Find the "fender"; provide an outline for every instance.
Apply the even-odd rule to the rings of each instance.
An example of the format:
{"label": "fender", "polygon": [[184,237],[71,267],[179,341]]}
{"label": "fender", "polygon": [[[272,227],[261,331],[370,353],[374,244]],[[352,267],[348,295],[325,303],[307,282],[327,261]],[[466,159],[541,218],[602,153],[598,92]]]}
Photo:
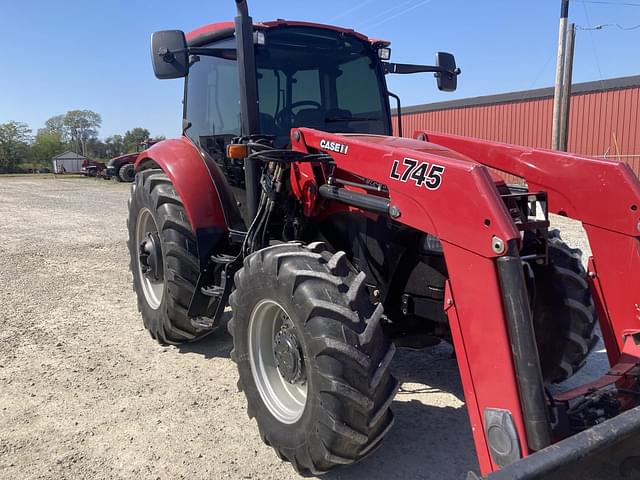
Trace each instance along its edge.
{"label": "fender", "polygon": [[194,230],[210,228],[216,228],[227,229],[227,225],[218,193],[204,161],[203,156],[190,141],[183,137],[179,139],[171,139],[162,141],[140,154],[135,162],[136,172],[155,166],[159,167],[167,174],[183,202],[187,215]]}
{"label": "fender", "polygon": [[158,167],[165,172],[173,184],[183,203],[187,216],[196,235],[201,266],[203,268],[220,240],[227,239],[230,229],[245,230],[236,202],[223,174],[213,159],[201,152],[186,136],[177,139],[170,139],[159,142],[140,154],[135,163],[136,172],[150,168]]}

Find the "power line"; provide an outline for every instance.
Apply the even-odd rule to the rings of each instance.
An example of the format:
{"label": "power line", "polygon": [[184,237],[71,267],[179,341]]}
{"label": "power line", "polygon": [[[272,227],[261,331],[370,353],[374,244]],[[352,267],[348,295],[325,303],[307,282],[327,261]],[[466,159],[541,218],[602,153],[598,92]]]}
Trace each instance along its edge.
{"label": "power line", "polygon": [[[640,3],[622,2],[618,2],[599,0],[579,0],[583,3],[599,4],[606,5],[619,6],[640,7]],[[573,1],[578,1],[576,0],[570,0]]]}
{"label": "power line", "polygon": [[369,24],[373,21],[378,21],[377,19],[385,16],[406,6],[411,4],[415,0],[405,0],[403,3],[397,4],[374,15],[357,24],[358,28],[361,28]]}
{"label": "power line", "polygon": [[360,3],[359,3],[352,7],[347,9],[336,15],[328,19],[327,23],[335,22],[333,21],[343,18],[369,4],[373,2],[375,0],[365,0]]}
{"label": "power line", "polygon": [[372,28],[383,24],[389,21],[407,13],[421,6],[431,2],[433,0],[424,0],[397,13],[381,20],[368,26],[367,28]]}
{"label": "power line", "polygon": [[534,78],[527,90],[532,90],[535,85],[543,73],[547,68],[551,62],[552,59],[555,53],[556,52],[550,51],[549,55],[546,61],[538,73]]}
{"label": "power line", "polygon": [[580,30],[586,31],[590,31],[601,30],[607,27],[616,27],[621,30],[628,31],[634,30],[640,28],[640,24],[634,26],[628,27],[623,27],[622,25],[615,23],[617,24],[602,24],[591,27],[584,27],[577,25],[576,28]]}
{"label": "power line", "polygon": [[[601,87],[604,90],[603,76],[598,57],[596,47],[595,41],[593,35],[593,30],[589,30],[590,41],[594,58],[598,71],[600,79]],[[587,8],[586,2],[587,0],[582,0],[582,4],[584,9],[585,15],[587,22],[588,28],[592,28],[592,24],[590,20]]]}

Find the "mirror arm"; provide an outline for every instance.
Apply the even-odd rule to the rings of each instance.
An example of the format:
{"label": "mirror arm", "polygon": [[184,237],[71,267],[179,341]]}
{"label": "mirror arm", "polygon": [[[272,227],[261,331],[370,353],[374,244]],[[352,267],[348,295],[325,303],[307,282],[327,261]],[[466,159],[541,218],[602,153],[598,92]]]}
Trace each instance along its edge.
{"label": "mirror arm", "polygon": [[237,60],[237,50],[234,48],[199,48],[195,47],[193,48],[188,48],[188,52],[191,54],[206,56],[210,56],[228,60]]}
{"label": "mirror arm", "polygon": [[175,54],[186,52],[190,55],[196,55],[211,56],[226,59],[236,59],[236,49],[230,48],[207,48],[189,47],[187,48],[170,50],[166,48],[159,48],[158,55],[167,63],[172,63],[175,59]]}
{"label": "mirror arm", "polygon": [[175,61],[175,54],[177,53],[181,53],[185,51],[185,49],[182,49],[170,50],[164,47],[158,50],[158,56],[162,57],[163,61],[167,63],[171,63]]}
{"label": "mirror arm", "polygon": [[453,71],[437,66],[417,65],[393,63],[387,62],[382,62],[383,69],[385,74],[390,74],[388,73],[397,74],[430,73],[442,74],[443,73],[450,75],[458,75],[462,72],[458,67]]}

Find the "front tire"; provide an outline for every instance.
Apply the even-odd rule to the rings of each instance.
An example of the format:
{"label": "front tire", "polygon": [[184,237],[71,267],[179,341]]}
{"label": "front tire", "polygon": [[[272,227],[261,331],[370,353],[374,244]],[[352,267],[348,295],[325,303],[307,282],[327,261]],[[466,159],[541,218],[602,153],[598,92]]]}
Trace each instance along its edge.
{"label": "front tire", "polygon": [[581,260],[582,251],[570,248],[561,238],[559,230],[550,230],[548,241],[548,265],[542,265],[534,262],[530,264],[534,279],[534,295],[532,307],[534,328],[544,382],[557,383],[566,380],[578,371],[584,364],[588,356],[598,339],[595,333],[597,318],[594,304],[587,280],[586,272]]}
{"label": "front tire", "polygon": [[319,474],[335,467],[357,461],[375,449],[392,425],[393,415],[389,408],[397,389],[397,381],[391,376],[389,368],[395,349],[382,330],[383,307],[371,304],[365,284],[365,273],[356,273],[343,252],[330,254],[320,242],[306,246],[288,243],[273,246],[249,255],[235,277],[236,289],[229,300],[234,314],[227,327],[234,338],[233,360],[237,363],[240,377],[239,386],[247,398],[249,418],[255,417],[263,440],[274,449],[280,458],[290,462],[300,474]]}
{"label": "front tire", "polygon": [[145,326],[153,338],[162,344],[175,344],[195,340],[209,332],[192,326],[187,315],[188,306],[196,286],[199,273],[199,261],[194,232],[187,218],[183,204],[168,177],[160,169],[149,169],[138,173],[132,186],[129,204],[129,217],[127,223],[129,235],[130,269],[133,275],[133,288],[137,296],[137,304]]}
{"label": "front tire", "polygon": [[135,167],[132,163],[127,163],[120,167],[118,173],[118,177],[120,181],[129,183],[134,181],[135,177]]}

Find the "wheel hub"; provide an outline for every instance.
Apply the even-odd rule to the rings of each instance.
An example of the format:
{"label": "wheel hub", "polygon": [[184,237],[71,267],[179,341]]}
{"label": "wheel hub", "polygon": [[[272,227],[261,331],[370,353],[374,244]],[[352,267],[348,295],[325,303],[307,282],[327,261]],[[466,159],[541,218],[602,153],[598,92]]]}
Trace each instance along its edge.
{"label": "wheel hub", "polygon": [[159,236],[157,232],[148,232],[139,246],[139,256],[142,273],[153,280],[158,281],[162,280],[164,277],[161,244]]}
{"label": "wheel hub", "polygon": [[291,384],[302,383],[306,380],[302,355],[294,330],[287,324],[283,324],[274,339],[273,346],[277,367],[280,374],[285,381]]}

